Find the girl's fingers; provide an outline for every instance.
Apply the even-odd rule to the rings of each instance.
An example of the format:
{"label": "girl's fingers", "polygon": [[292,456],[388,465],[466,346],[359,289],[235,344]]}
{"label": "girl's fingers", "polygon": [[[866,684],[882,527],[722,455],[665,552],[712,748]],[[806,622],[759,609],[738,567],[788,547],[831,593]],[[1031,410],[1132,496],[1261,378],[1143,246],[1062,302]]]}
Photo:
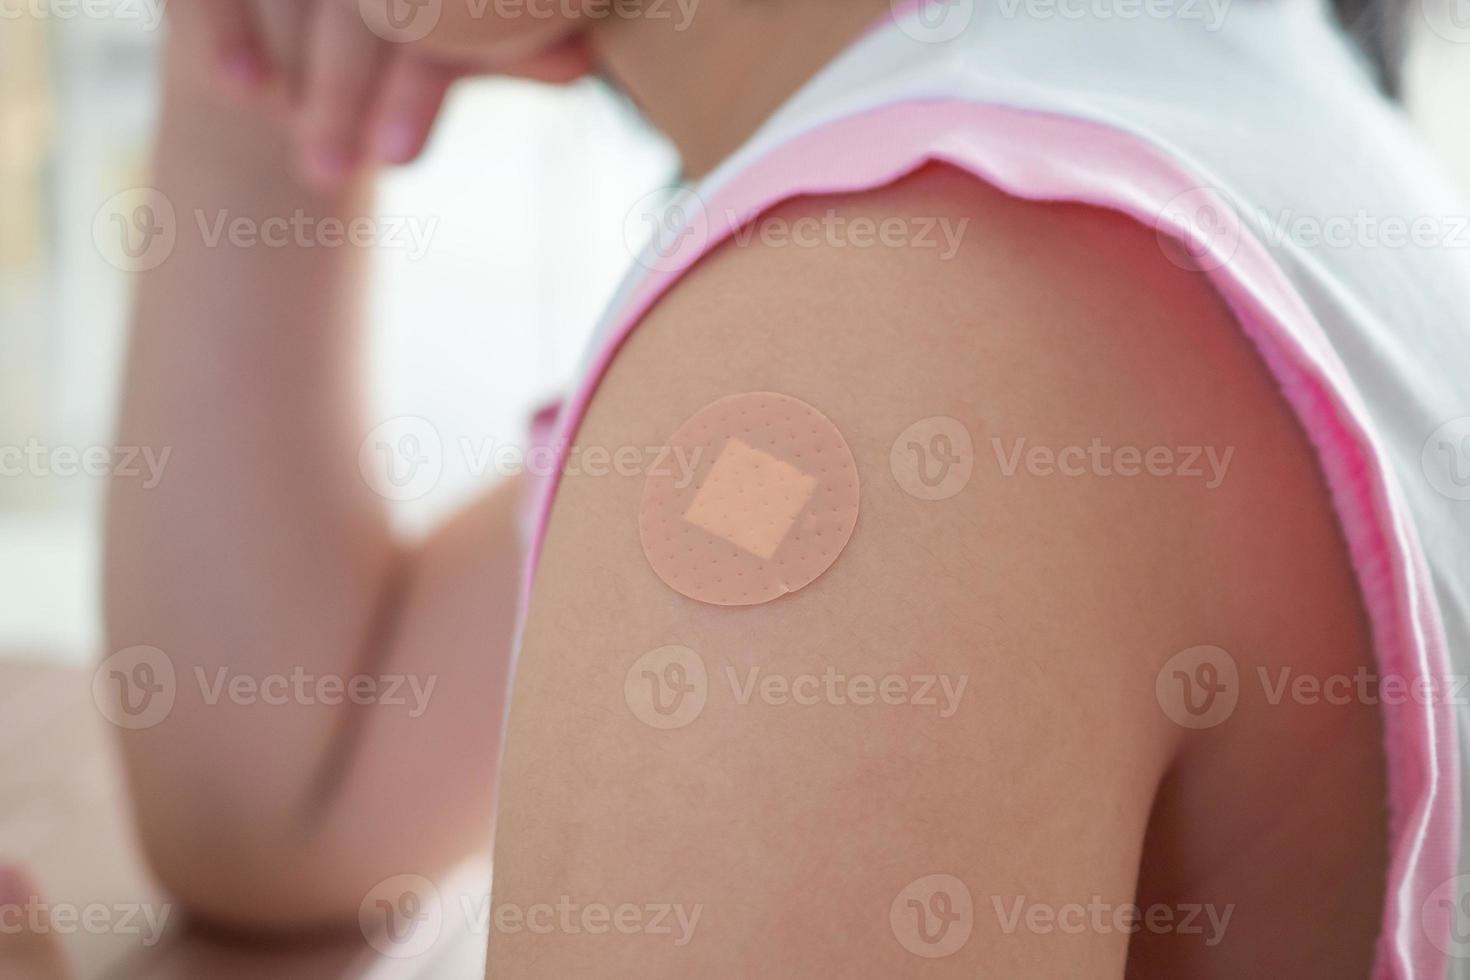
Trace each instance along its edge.
{"label": "girl's fingers", "polygon": [[257,29],[256,14],[249,0],[209,0],[192,6],[202,20],[209,40],[212,60],[223,83],[229,91],[243,97],[254,96],[260,92],[272,73],[272,61]]}
{"label": "girl's fingers", "polygon": [[[378,161],[394,165],[409,163],[420,155],[431,133],[450,87],[455,80],[476,71],[466,67],[410,55],[394,48],[390,53],[390,61],[373,116],[373,148]],[[510,76],[552,83],[570,82],[591,73],[594,68],[585,47],[573,39],[564,41],[537,55],[505,69],[502,73]]]}
{"label": "girl's fingers", "polygon": [[273,80],[279,83],[274,94],[281,107],[293,105],[299,99],[304,83],[304,67],[302,62],[306,49],[305,35],[315,15],[315,8],[322,5],[321,0],[248,0],[262,44],[274,62]]}
{"label": "girl's fingers", "polygon": [[[456,59],[438,58],[417,46],[387,39],[373,29],[362,5],[341,0],[318,0],[310,4],[301,56],[301,81],[295,90],[296,124],[305,176],[326,193],[338,189],[361,166],[369,152],[380,161],[392,164],[408,163],[422,152],[452,81],[465,72]],[[568,28],[538,24],[534,30],[513,31],[499,49],[510,62],[504,71],[515,76],[551,82],[569,81],[587,74],[592,67],[583,47],[562,33]],[[495,59],[482,54],[476,63],[485,68],[499,69]],[[256,0],[269,8],[281,0]]]}
{"label": "girl's fingers", "polygon": [[386,44],[371,32],[354,7],[333,2],[315,3],[305,48],[304,81],[297,109],[297,130],[305,176],[322,191],[329,192],[339,189],[362,163],[364,152],[364,125],[379,88],[380,73],[387,62]]}
{"label": "girl's fingers", "polygon": [[390,164],[409,163],[422,152],[451,84],[460,72],[447,66],[409,57],[399,50],[392,53],[374,113],[373,149],[378,161]]}

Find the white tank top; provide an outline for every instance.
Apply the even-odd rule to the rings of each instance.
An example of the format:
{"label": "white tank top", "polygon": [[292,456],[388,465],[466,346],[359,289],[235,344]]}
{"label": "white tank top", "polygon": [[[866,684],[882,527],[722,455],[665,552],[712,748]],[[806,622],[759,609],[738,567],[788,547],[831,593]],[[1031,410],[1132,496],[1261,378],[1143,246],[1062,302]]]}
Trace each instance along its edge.
{"label": "white tank top", "polygon": [[[1461,874],[1460,786],[1470,708],[1455,679],[1466,676],[1470,645],[1470,213],[1427,158],[1399,114],[1375,93],[1362,66],[1318,0],[896,0],[897,9],[791,98],[744,147],[699,186],[680,192],[594,339],[580,383],[554,423],[553,444],[564,451],[606,366],[650,305],[700,256],[762,211],[797,194],[871,189],[938,159],[1020,197],[1108,206],[1158,229],[1170,257],[1208,274],[1276,378],[1318,450],[1368,608],[1381,678],[1402,677],[1401,695],[1381,698],[1389,767],[1391,865],[1375,977],[1470,978],[1470,875]],[[533,570],[554,490],[554,478],[541,495],[529,557]]]}

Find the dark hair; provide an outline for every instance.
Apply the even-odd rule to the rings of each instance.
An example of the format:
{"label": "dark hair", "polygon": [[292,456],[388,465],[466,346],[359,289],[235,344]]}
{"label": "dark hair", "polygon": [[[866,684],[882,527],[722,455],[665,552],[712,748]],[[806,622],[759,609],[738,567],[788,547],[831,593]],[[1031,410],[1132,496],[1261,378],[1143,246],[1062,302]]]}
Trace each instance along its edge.
{"label": "dark hair", "polygon": [[1332,0],[1337,18],[1343,29],[1368,59],[1385,93],[1396,97],[1400,91],[1402,65],[1407,52],[1407,12],[1404,0]]}

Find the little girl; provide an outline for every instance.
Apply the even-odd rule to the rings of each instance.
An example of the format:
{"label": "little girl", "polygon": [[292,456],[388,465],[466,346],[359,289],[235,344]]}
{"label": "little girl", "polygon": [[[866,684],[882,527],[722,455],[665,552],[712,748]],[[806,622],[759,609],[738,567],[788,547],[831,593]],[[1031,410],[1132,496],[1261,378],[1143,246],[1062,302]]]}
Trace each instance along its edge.
{"label": "little girl", "polygon": [[[211,248],[186,236],[140,283],[119,444],[172,446],[169,478],[149,491],[121,480],[111,496],[106,595],[112,651],[157,650],[177,683],[166,718],[121,733],[140,836],[156,875],[198,917],[266,935],[381,918],[373,943],[422,956],[444,869],[495,840],[487,977],[1437,978],[1468,975],[1470,878],[1461,875],[1460,752],[1465,713],[1452,691],[1470,648],[1470,263],[1452,232],[1464,212],[1389,100],[1398,11],[1357,12],[1385,28],[1361,51],[1319,0],[919,2],[876,0],[706,0],[687,10],[658,2],[180,3],[173,13],[154,186],[178,211],[225,206],[247,215],[365,216],[376,166],[418,153],[448,82],[466,71],[515,71],[552,81],[601,71],[680,149],[689,178],[606,317],[564,402],[535,420],[559,466],[543,479],[509,481],[422,541],[399,540],[358,467],[364,436],[361,251]],[[435,678],[434,695],[418,715],[379,702],[210,703],[191,679],[223,669],[263,676]],[[684,452],[689,479],[655,463]]]}

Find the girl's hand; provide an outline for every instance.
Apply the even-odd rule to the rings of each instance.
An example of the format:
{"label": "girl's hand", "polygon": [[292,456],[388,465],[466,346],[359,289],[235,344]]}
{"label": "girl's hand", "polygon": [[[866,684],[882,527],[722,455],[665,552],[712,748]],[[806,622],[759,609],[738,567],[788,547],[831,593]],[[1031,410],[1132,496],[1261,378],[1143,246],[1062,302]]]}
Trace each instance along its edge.
{"label": "girl's hand", "polygon": [[321,191],[336,191],[367,163],[404,164],[420,155],[452,82],[467,73],[501,73],[556,82],[573,80],[589,71],[589,62],[574,36],[574,19],[527,15],[497,19],[493,0],[481,6],[437,0],[203,0],[184,15],[197,17],[220,79],[240,97],[269,104],[293,130],[303,175]]}

